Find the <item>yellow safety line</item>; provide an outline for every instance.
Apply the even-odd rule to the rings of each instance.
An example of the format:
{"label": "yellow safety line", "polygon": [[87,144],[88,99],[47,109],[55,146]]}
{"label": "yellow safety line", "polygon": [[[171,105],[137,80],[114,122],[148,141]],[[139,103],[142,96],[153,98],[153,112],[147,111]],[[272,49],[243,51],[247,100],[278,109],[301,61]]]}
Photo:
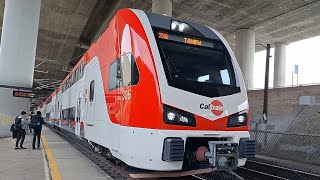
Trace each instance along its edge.
{"label": "yellow safety line", "polygon": [[52,180],[60,180],[62,179],[59,171],[54,157],[52,153],[51,149],[50,149],[44,134],[42,132],[41,136],[42,142],[44,146],[44,150],[45,150],[49,165],[51,172],[51,174]]}

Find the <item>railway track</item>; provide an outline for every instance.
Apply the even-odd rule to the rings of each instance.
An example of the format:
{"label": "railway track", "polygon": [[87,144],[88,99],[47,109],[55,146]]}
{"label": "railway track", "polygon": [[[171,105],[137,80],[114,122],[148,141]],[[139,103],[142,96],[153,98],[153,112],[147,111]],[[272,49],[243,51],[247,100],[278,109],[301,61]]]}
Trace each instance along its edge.
{"label": "railway track", "polygon": [[[107,160],[106,157],[93,151],[90,147],[90,146],[85,144],[84,141],[74,136],[70,133],[69,132],[63,133],[59,130],[50,125],[45,125],[52,130],[57,134],[64,139],[82,153],[99,167],[106,173],[111,177],[116,180],[137,180],[130,177],[129,173],[123,168],[112,161],[111,160]],[[164,180],[176,179],[179,180],[203,180],[205,179],[201,177],[196,175],[191,175],[193,176],[187,176],[179,178],[152,178],[152,180],[157,180],[155,179]],[[71,135],[67,135],[66,133],[70,134]]]}
{"label": "railway track", "polygon": [[236,171],[237,175],[238,174],[246,180],[277,180],[316,180],[320,179],[320,175],[313,174],[283,167],[278,166],[265,163],[252,160],[248,160],[245,166],[243,167],[239,167]]}

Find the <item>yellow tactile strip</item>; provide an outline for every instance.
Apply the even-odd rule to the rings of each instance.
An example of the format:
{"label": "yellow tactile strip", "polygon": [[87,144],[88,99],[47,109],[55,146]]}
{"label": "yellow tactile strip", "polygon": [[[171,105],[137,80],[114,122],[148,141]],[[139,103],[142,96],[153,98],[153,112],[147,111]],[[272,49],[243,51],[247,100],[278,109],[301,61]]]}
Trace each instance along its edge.
{"label": "yellow tactile strip", "polygon": [[46,156],[48,160],[49,167],[51,171],[51,176],[52,180],[60,180],[62,179],[56,163],[55,159],[49,146],[44,134],[42,132],[41,137],[42,141],[46,155]]}

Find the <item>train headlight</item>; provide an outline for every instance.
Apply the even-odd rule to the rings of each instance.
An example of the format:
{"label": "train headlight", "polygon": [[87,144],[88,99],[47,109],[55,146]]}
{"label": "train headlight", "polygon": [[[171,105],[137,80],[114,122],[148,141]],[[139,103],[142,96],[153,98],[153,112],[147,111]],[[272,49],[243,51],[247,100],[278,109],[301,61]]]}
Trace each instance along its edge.
{"label": "train headlight", "polygon": [[247,113],[237,114],[239,113],[231,115],[230,115],[228,119],[227,127],[233,127],[246,126],[247,124]]}
{"label": "train headlight", "polygon": [[176,115],[176,114],[172,112],[168,112],[167,114],[167,118],[169,121],[173,121],[175,119]]}
{"label": "train headlight", "polygon": [[176,21],[172,21],[171,25],[171,29],[173,30],[177,30],[176,29],[179,24],[180,23]]}
{"label": "train headlight", "polygon": [[241,123],[245,122],[246,118],[244,115],[239,115],[238,118],[238,122]]}
{"label": "train headlight", "polygon": [[193,114],[187,112],[171,107],[164,105],[164,122],[167,124],[181,125],[190,126],[196,126],[196,122],[194,117]]}
{"label": "train headlight", "polygon": [[188,25],[184,23],[180,23],[178,28],[180,32],[183,32],[184,30],[187,26]]}
{"label": "train headlight", "polygon": [[182,32],[189,27],[189,25],[183,22],[179,22],[174,20],[171,22],[171,30],[179,31]]}

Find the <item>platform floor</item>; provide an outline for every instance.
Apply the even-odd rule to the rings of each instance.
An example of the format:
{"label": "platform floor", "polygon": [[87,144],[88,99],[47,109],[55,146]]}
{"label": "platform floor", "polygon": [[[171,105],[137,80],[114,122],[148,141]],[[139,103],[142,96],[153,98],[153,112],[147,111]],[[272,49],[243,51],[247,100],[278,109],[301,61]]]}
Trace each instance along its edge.
{"label": "platform floor", "polygon": [[45,162],[44,153],[43,149],[39,150],[31,150],[32,138],[33,136],[27,134],[25,140],[24,145],[27,149],[21,150],[14,150],[15,145],[12,138],[4,138],[0,139],[0,180],[49,180],[49,172]]}
{"label": "platform floor", "polygon": [[43,129],[43,133],[45,137],[51,151],[56,162],[57,167],[62,179],[70,179],[85,180],[89,179],[94,180],[113,179],[103,171],[95,164],[75,148],[70,144],[63,139],[48,128],[44,126]]}
{"label": "platform floor", "polygon": [[0,180],[49,180],[70,179],[85,180],[90,179],[94,180],[113,179],[75,148],[51,130],[44,126],[43,128],[42,135],[44,140],[43,145],[40,150],[31,150],[32,139],[33,135],[26,135],[26,137],[24,145],[27,149],[14,150],[14,144],[12,138],[4,138],[0,139]]}

